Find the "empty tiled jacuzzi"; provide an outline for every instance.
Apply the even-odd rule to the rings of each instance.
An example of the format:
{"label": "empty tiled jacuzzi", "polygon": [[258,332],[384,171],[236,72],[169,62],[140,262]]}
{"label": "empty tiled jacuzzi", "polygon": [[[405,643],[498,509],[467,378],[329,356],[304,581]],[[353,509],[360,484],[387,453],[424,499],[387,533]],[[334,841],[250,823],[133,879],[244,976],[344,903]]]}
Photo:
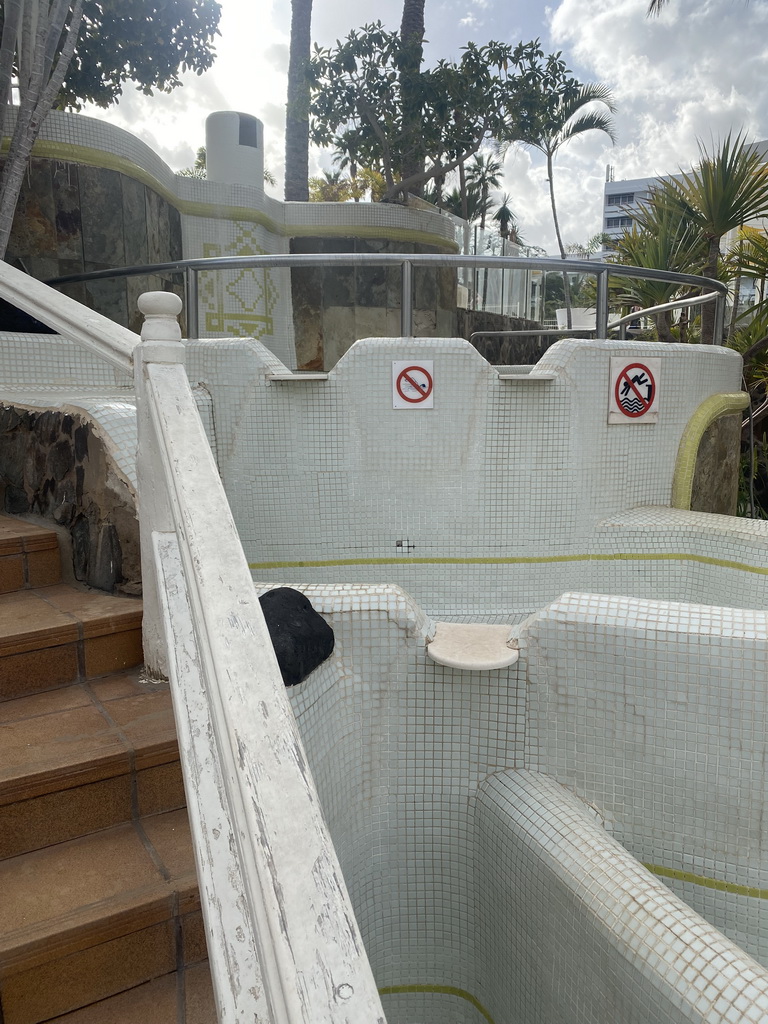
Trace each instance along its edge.
{"label": "empty tiled jacuzzi", "polygon": [[189,342],[187,372],[205,390],[211,441],[257,587],[288,585],[302,589],[335,630],[334,655],[289,693],[390,1024],[607,1024],[768,1021],[768,855],[763,823],[768,811],[768,523],[689,510],[696,474],[717,463],[716,429],[737,435],[743,402],[740,357],[717,347],[561,341],[534,367],[492,367],[462,340],[373,339],[357,343],[329,374],[294,374],[256,341]]}

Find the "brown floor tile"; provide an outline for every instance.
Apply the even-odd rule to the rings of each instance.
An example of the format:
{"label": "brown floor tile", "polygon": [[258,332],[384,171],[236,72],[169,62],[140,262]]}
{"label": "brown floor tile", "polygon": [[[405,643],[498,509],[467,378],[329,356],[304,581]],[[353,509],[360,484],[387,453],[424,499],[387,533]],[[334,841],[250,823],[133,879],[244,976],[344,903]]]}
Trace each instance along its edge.
{"label": "brown floor tile", "polygon": [[58,539],[55,532],[32,523],[4,515],[0,515],[0,555],[42,548],[58,546]]}
{"label": "brown floor tile", "polygon": [[13,554],[0,556],[0,593],[7,593],[21,589],[25,586],[24,562],[22,554]]}
{"label": "brown floor tile", "polygon": [[186,798],[180,761],[175,760],[168,763],[145,769],[137,773],[137,787],[138,813],[143,816],[186,807]]}
{"label": "brown floor tile", "polygon": [[53,788],[70,788],[74,785],[95,781],[130,771],[130,750],[116,729],[108,723],[96,707],[90,704],[62,712],[0,725],[0,803],[39,796]]}
{"label": "brown floor tile", "polygon": [[79,627],[74,617],[52,606],[35,591],[19,591],[12,594],[0,595],[0,657],[33,651],[43,648],[58,646],[78,639]]}
{"label": "brown floor tile", "polygon": [[188,818],[185,810],[179,810],[141,819],[146,834],[163,863],[173,878],[180,878],[195,874],[195,864]]}
{"label": "brown floor tile", "polygon": [[109,635],[92,638],[84,641],[85,672],[87,677],[98,676],[143,663],[143,656],[141,628],[135,629]]}
{"label": "brown floor tile", "polygon": [[132,825],[127,824],[0,863],[0,890],[3,894],[2,935],[0,939],[0,949],[11,949],[28,942],[42,948],[48,934],[52,936],[63,930],[87,925],[110,910],[104,904],[111,899],[119,912],[130,901],[125,894],[135,894],[134,903],[141,903],[140,894],[164,893],[167,887]]}
{"label": "brown floor tile", "polygon": [[25,695],[47,690],[76,681],[79,677],[77,643],[73,642],[69,644],[0,658],[0,700],[12,699]]}
{"label": "brown floor tile", "polygon": [[104,675],[100,677],[89,679],[88,687],[102,703],[146,692],[158,692],[163,689],[168,689],[167,682],[147,685],[141,681],[142,668],[138,666],[130,669]]}
{"label": "brown floor tile", "polygon": [[84,637],[102,636],[115,630],[122,630],[141,625],[142,602],[137,598],[117,597],[95,591],[81,591],[63,584],[44,588],[40,593],[50,605],[61,613],[71,616],[81,623]]}
{"label": "brown floor tile", "polygon": [[[179,983],[174,972],[99,1002],[54,1019],[48,1024],[142,1024],[179,1024],[177,1009]],[[206,1024],[217,1024],[215,1016]]]}
{"label": "brown floor tile", "polygon": [[[175,932],[173,922],[167,921],[71,954],[31,970],[21,972],[6,979],[0,986],[3,998],[4,1024],[35,1024],[121,992],[154,978],[169,974],[175,967]],[[145,1021],[154,1023],[153,1017],[133,1017],[133,1024]]]}
{"label": "brown floor tile", "polygon": [[178,757],[178,750],[170,691],[165,689],[156,693],[145,693],[108,702],[105,706],[105,711],[119,726],[131,747],[136,753],[136,767],[139,769],[165,763]]}
{"label": "brown floor tile", "polygon": [[0,725],[57,713],[90,704],[90,697],[81,685],[73,685],[1,702],[0,707]]}
{"label": "brown floor tile", "polygon": [[32,587],[45,587],[59,583],[61,579],[61,572],[60,553],[57,545],[56,549],[41,551],[31,551],[26,554],[27,568],[27,586]]}
{"label": "brown floor tile", "polygon": [[[64,842],[129,821],[132,813],[131,776],[124,774],[106,780],[46,794],[36,798],[0,806],[0,860],[16,856],[51,845]],[[156,806],[153,811],[165,811],[166,807]]]}
{"label": "brown floor tile", "polygon": [[183,954],[184,963],[188,965],[207,961],[207,944],[205,927],[202,912],[198,910],[185,915],[182,920]]}
{"label": "brown floor tile", "polygon": [[216,1024],[217,1018],[215,998],[208,964],[204,963],[187,969],[185,973],[185,1013],[184,1024]]}

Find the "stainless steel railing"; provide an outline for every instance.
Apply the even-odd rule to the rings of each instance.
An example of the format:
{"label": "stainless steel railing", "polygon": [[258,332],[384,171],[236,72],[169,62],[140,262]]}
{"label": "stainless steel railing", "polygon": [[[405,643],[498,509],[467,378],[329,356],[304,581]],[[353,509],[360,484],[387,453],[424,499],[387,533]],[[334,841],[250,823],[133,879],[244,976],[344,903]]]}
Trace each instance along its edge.
{"label": "stainless steel railing", "polygon": [[[199,337],[199,273],[220,270],[342,266],[347,267],[400,266],[403,299],[401,303],[401,336],[413,336],[413,272],[416,267],[481,268],[505,270],[532,270],[586,274],[596,277],[596,337],[607,337],[609,329],[609,278],[630,278],[679,284],[707,290],[696,298],[676,301],[688,305],[715,304],[715,338],[722,337],[727,289],[723,283],[709,278],[617,264],[599,264],[581,260],[568,260],[522,257],[478,256],[431,254],[330,253],[294,255],[254,255],[191,259],[139,266],[133,266],[64,276],[48,280],[47,284],[55,286],[72,283],[163,273],[183,273],[185,283],[188,337]],[[640,310],[634,317],[647,312]]]}

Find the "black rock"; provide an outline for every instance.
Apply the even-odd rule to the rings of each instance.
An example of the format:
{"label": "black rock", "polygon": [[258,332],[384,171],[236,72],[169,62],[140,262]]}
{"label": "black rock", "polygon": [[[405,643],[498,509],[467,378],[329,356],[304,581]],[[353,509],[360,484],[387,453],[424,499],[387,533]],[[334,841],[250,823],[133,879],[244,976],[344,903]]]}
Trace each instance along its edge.
{"label": "black rock", "polygon": [[334,648],[334,633],[330,626],[314,608],[306,596],[291,588],[283,587],[269,591],[259,598],[285,686],[293,686],[301,682],[318,666],[329,657]]}

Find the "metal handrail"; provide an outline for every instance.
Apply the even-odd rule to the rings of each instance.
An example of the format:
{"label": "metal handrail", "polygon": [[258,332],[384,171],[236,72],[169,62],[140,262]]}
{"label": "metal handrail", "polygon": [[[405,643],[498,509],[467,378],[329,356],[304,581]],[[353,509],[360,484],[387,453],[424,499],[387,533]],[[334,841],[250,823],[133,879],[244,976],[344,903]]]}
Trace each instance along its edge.
{"label": "metal handrail", "polygon": [[435,254],[361,253],[331,253],[327,254],[254,255],[188,259],[148,265],[118,268],[51,278],[46,283],[53,286],[95,280],[174,272],[183,272],[185,279],[188,336],[198,338],[198,274],[213,270],[258,269],[274,269],[298,267],[367,266],[397,266],[401,267],[402,293],[409,301],[401,301],[401,336],[413,337],[413,269],[417,267],[468,267],[507,270],[536,270],[593,274],[597,278],[596,337],[606,337],[609,327],[609,277],[621,277],[680,284],[709,290],[690,304],[701,305],[711,301],[715,302],[715,338],[721,337],[724,323],[727,288],[722,282],[692,275],[617,264],[594,264],[585,261],[527,257],[476,256]]}
{"label": "metal handrail", "polygon": [[640,317],[647,316],[680,308],[686,308],[702,304],[702,300],[711,300],[717,298],[717,293],[711,292],[704,295],[684,298],[638,310],[610,323],[607,327],[609,331],[616,329]]}
{"label": "metal handrail", "polygon": [[[718,298],[718,293],[711,292],[700,296],[685,298],[634,311],[608,324],[607,328],[608,332],[622,328],[626,324],[643,317],[662,312],[699,305],[704,301],[710,301]],[[561,336],[575,333],[595,336],[596,328],[575,328],[539,329],[533,328],[502,331],[478,331],[471,333],[468,341],[472,342],[476,337],[503,337],[526,336],[536,337],[545,336]]]}
{"label": "metal handrail", "polygon": [[133,350],[139,342],[139,336],[99,313],[88,309],[67,295],[53,293],[46,285],[0,259],[0,295],[3,299],[32,316],[58,333],[65,335],[83,347],[106,360],[123,373],[130,373],[133,365]]}

